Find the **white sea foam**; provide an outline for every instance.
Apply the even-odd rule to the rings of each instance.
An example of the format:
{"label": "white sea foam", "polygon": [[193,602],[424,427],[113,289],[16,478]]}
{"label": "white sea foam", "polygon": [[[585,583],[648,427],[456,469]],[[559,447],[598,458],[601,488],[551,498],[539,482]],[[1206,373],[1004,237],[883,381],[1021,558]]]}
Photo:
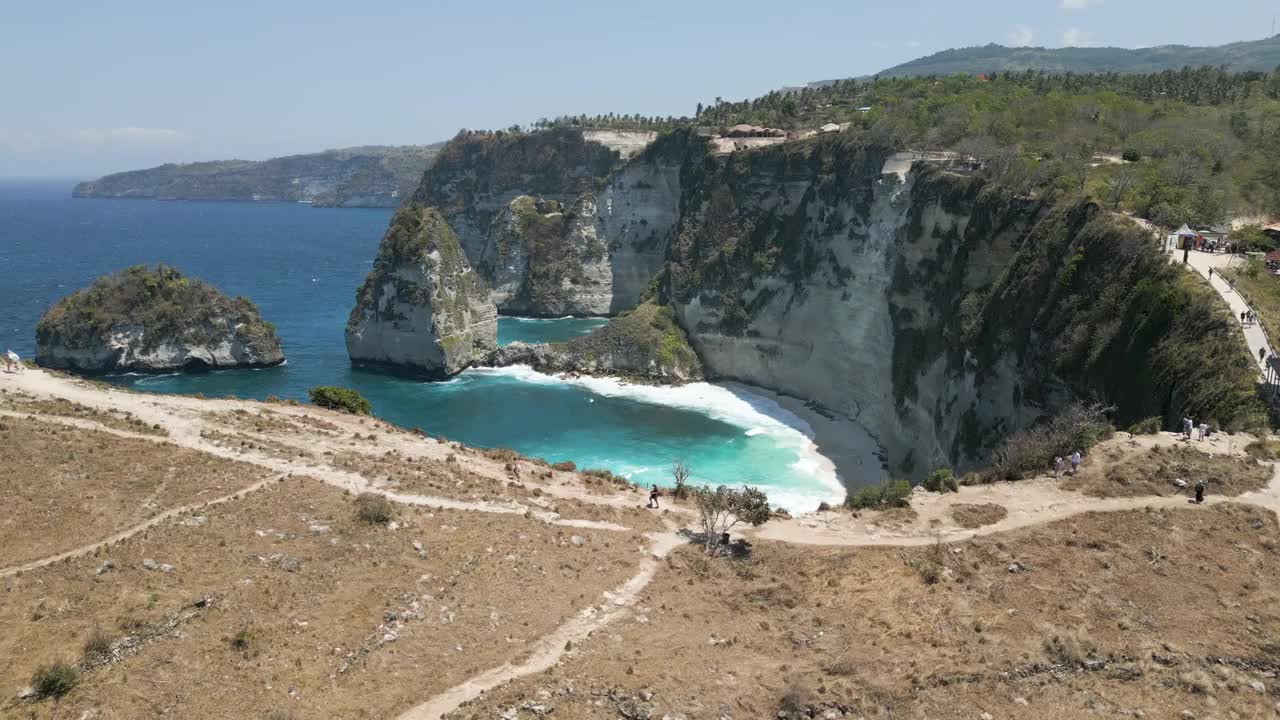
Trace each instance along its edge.
{"label": "white sea foam", "polygon": [[[794,512],[806,512],[815,509],[820,502],[837,503],[842,502],[845,492],[833,462],[821,454],[813,440],[813,429],[802,419],[766,397],[752,393],[740,384],[724,385],[702,382],[676,386],[658,386],[626,383],[617,379],[592,377],[562,378],[541,373],[527,366],[518,365],[501,368],[485,368],[470,370],[468,374],[503,376],[538,384],[576,386],[601,397],[615,397],[695,411],[744,429],[744,434],[754,437],[765,435],[779,447],[791,450],[798,458],[789,468],[796,476],[813,479],[810,486],[770,486],[769,491],[771,502]],[[645,474],[641,468],[621,466],[617,469],[626,477]]]}

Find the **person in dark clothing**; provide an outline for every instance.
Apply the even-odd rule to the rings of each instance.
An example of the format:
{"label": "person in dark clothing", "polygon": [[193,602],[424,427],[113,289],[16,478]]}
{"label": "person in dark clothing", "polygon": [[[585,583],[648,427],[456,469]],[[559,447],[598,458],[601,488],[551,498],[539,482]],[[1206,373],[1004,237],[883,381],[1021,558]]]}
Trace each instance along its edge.
{"label": "person in dark clothing", "polygon": [[648,508],[659,508],[658,501],[660,493],[656,484],[652,486],[649,496],[649,501]]}
{"label": "person in dark clothing", "polygon": [[1266,353],[1266,348],[1259,348],[1259,361],[1261,362],[1265,361]]}
{"label": "person in dark clothing", "polygon": [[1195,493],[1195,503],[1199,504],[1204,501],[1205,483],[1203,479],[1196,481],[1194,489]]}

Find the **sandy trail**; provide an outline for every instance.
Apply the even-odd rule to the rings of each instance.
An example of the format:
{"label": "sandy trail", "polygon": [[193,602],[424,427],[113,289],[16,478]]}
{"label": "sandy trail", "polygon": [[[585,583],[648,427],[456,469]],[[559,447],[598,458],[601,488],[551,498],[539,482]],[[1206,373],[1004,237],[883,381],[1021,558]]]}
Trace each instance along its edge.
{"label": "sandy trail", "polygon": [[98,549],[123,540],[142,532],[165,521],[189,512],[222,504],[254,492],[271,483],[279,481],[283,476],[274,476],[258,481],[226,495],[199,502],[168,509],[146,520],[131,527],[123,529],[103,539],[53,555],[6,568],[0,568],[0,578],[46,566],[66,559],[91,554]]}
{"label": "sandy trail", "polygon": [[[398,493],[381,488],[360,474],[295,459],[286,459],[252,451],[225,448],[211,442],[200,434],[210,425],[204,418],[209,412],[244,410],[255,413],[264,406],[258,402],[220,399],[213,400],[172,396],[147,395],[94,386],[81,381],[56,376],[30,368],[26,373],[10,377],[16,388],[39,399],[60,398],[95,408],[127,411],[150,425],[157,424],[169,433],[168,437],[147,435],[118,430],[92,421],[37,413],[2,411],[6,416],[37,417],[41,420],[159,443],[169,443],[226,459],[249,463],[282,474],[307,475],[353,493],[371,492],[383,495],[396,502],[432,508],[530,516],[551,524],[580,528],[620,531],[629,529],[615,523],[581,519],[563,518],[557,513],[516,502],[474,501],[427,495]],[[447,443],[416,438],[415,455],[442,459],[451,452]],[[573,493],[562,489],[560,496],[600,504],[635,505],[635,498],[597,497],[585,492]],[[308,450],[343,452],[353,449],[328,438],[306,444]],[[377,452],[384,452],[394,446],[410,450],[407,439],[391,434],[378,440]],[[469,469],[495,477],[494,464],[463,457]],[[360,420],[331,413],[340,423],[353,424]],[[302,410],[283,406],[272,410]],[[361,430],[368,432],[370,426],[356,425]]]}
{"label": "sandy trail", "polygon": [[615,590],[604,593],[601,603],[584,610],[551,633],[533,642],[531,656],[517,664],[506,663],[483,672],[407,711],[399,716],[399,720],[435,720],[488,691],[525,676],[549,669],[571,650],[571,644],[579,643],[592,633],[625,615],[654,576],[662,559],[673,549],[686,541],[669,528],[666,532],[649,534],[650,544],[636,574]]}

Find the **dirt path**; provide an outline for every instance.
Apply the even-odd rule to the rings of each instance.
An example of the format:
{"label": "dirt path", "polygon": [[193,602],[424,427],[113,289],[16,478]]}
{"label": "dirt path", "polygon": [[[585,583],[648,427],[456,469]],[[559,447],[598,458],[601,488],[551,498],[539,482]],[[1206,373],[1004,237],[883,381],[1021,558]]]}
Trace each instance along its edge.
{"label": "dirt path", "polygon": [[[1192,250],[1187,255],[1190,268],[1204,277],[1229,307],[1234,317],[1238,320],[1242,312],[1254,309],[1248,303],[1222,275],[1221,270],[1227,268],[1234,256],[1223,253],[1208,253]],[[1254,363],[1258,366],[1260,375],[1266,367],[1259,358],[1261,350],[1270,356],[1274,352],[1260,321],[1249,325],[1241,325],[1241,330],[1247,342]],[[1172,255],[1175,261],[1181,263],[1183,250],[1176,250]],[[1212,268],[1213,274],[1208,275]]]}
{"label": "dirt path", "polygon": [[282,476],[276,476],[261,480],[227,495],[200,502],[168,509],[155,516],[133,526],[119,531],[103,539],[50,556],[7,568],[0,568],[0,578],[46,566],[67,558],[72,558],[90,554],[102,547],[121,541],[184,513],[225,503],[253,492],[273,482],[277,482]]}
{"label": "dirt path", "polygon": [[620,587],[604,594],[601,603],[584,610],[551,633],[533,642],[532,653],[526,660],[517,664],[506,663],[483,672],[411,709],[399,716],[399,720],[435,720],[488,691],[525,676],[549,669],[590,634],[625,615],[654,576],[662,559],[673,549],[685,541],[670,527],[666,532],[649,534],[650,546],[636,573]]}

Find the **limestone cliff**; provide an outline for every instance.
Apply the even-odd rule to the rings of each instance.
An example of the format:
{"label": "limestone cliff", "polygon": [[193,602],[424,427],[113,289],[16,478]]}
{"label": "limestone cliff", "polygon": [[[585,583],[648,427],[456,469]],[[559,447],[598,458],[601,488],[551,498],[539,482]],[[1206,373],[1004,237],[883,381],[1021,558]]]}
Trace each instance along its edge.
{"label": "limestone cliff", "polygon": [[496,347],[496,312],[486,283],[472,269],[460,247],[457,237],[437,210],[413,203],[398,208],[380,245],[373,268],[357,292],[356,301],[347,325],[346,344],[352,363],[388,366],[439,377],[452,375],[468,367]]}
{"label": "limestone cliff", "polygon": [[[918,476],[935,466],[974,463],[999,438],[1053,412],[1072,396],[1117,404],[1117,421],[1172,414],[1185,407],[1226,422],[1248,404],[1232,393],[1248,385],[1247,359],[1229,319],[1164,261],[1146,232],[1089,204],[1056,208],[985,187],[981,180],[918,165],[903,176],[882,173],[889,151],[831,137],[723,157],[706,157],[686,176],[680,223],[663,288],[710,376],[740,379],[819,403],[829,410],[855,419],[880,437],[894,472]],[[1178,343],[1194,337],[1200,361],[1178,352]],[[1202,361],[1231,379],[1218,386],[1202,372]],[[1178,306],[1198,308],[1193,314],[1172,310]]]}
{"label": "limestone cliff", "polygon": [[439,207],[460,241],[471,263],[492,286],[498,309],[503,313],[540,316],[613,314],[635,306],[661,268],[678,218],[682,168],[697,140],[683,131],[655,138],[652,133],[603,132],[562,129],[530,133],[463,133],[444,146],[416,192],[415,201]]}
{"label": "limestone cliff", "polygon": [[246,298],[229,298],[200,280],[185,277],[173,268],[136,266],[96,280],[91,286],[66,297],[47,310],[38,323],[36,361],[43,366],[91,374],[122,372],[162,372],[275,366],[285,361],[274,327],[262,320],[256,307]]}
{"label": "limestone cliff", "polygon": [[514,343],[498,348],[486,359],[485,364],[499,366],[523,364],[545,372],[569,372],[593,375],[619,376],[651,383],[675,384],[702,379],[701,363],[691,347],[683,330],[675,322],[671,308],[647,302],[610,320],[608,324],[586,335],[564,343],[542,344]]}

